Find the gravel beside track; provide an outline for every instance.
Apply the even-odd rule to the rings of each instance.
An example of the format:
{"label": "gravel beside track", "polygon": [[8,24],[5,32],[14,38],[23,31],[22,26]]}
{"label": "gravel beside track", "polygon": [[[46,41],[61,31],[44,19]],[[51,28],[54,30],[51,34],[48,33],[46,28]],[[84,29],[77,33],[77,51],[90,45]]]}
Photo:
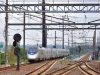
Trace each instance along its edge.
{"label": "gravel beside track", "polygon": [[65,64],[61,64],[60,60],[61,61],[60,59],[58,62],[57,60],[57,63],[45,74],[48,74],[59,69],[63,68],[75,63],[75,61],[72,61],[68,63],[70,65]]}
{"label": "gravel beside track", "polygon": [[77,66],[76,68],[75,68],[70,72],[67,74],[61,74],[64,75],[86,75],[81,71],[80,70]]}
{"label": "gravel beside track", "polygon": [[33,64],[21,67],[20,66],[20,70],[18,71],[16,71],[16,68],[8,70],[2,71],[1,70],[0,75],[24,75],[29,72],[34,70],[42,65],[47,62],[49,61],[43,61],[45,62],[41,62],[33,63]]}
{"label": "gravel beside track", "polygon": [[100,72],[100,61],[90,61],[92,62],[87,62],[88,65],[95,70],[99,72]]}
{"label": "gravel beside track", "polygon": [[[4,66],[0,67],[0,71],[6,70],[14,68],[16,68],[16,65],[12,66],[5,66],[7,67]],[[29,65],[29,63],[23,63],[25,64],[20,64],[20,67]]]}

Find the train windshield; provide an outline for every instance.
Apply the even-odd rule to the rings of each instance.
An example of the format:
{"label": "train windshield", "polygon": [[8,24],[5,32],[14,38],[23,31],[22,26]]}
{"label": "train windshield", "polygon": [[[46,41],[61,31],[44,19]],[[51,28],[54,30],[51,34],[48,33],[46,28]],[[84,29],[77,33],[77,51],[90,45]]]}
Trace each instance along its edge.
{"label": "train windshield", "polygon": [[38,51],[38,47],[37,46],[33,46],[29,48],[28,53],[29,54],[36,54]]}

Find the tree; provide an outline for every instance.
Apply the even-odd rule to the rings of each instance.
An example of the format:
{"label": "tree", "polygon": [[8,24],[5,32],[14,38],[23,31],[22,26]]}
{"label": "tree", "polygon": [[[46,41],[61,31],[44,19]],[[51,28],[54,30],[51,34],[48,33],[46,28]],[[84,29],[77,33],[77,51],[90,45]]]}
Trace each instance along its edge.
{"label": "tree", "polygon": [[10,49],[8,52],[8,61],[10,65],[14,65],[16,62],[16,55],[14,55],[14,47],[12,45]]}
{"label": "tree", "polygon": [[5,53],[0,52],[0,64],[5,64]]}
{"label": "tree", "polygon": [[[10,50],[8,52],[8,61],[10,65],[14,65],[17,61],[16,62],[17,58],[16,55],[14,53],[14,46],[11,46]],[[25,50],[22,48],[20,48],[20,58],[21,62],[22,60],[27,58],[27,50]]]}
{"label": "tree", "polygon": [[27,50],[25,50],[22,48],[20,48],[20,59],[22,59],[22,60],[27,58]]}

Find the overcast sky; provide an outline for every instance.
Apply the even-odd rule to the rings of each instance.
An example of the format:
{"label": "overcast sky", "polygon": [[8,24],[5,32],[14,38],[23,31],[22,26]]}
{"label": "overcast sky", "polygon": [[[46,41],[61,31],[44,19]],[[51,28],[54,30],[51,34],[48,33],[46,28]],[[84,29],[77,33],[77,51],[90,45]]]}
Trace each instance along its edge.
{"label": "overcast sky", "polygon": [[[69,13],[67,14],[72,21],[81,22],[85,22],[85,18],[84,18],[85,16],[84,15],[88,16],[87,17],[86,21],[88,22],[92,20],[99,19],[100,17],[97,15],[100,15],[99,13],[97,14],[93,13],[89,14],[91,13],[86,14],[82,13]],[[26,44],[32,44],[36,43],[34,44],[38,43],[36,41],[40,40],[39,43],[41,43],[41,40],[42,36],[41,31],[37,31],[35,30],[29,31],[30,30],[26,31],[26,38],[32,38],[30,39],[26,39]],[[8,39],[9,39],[9,42],[7,43],[12,44],[13,40],[13,35],[16,33],[20,33],[22,36],[23,37],[23,27],[19,26],[21,27],[15,26],[17,27],[13,26],[9,26],[9,35],[10,35]],[[0,14],[1,18],[0,16],[0,42],[4,42],[4,38],[3,33],[5,26],[5,14]],[[15,14],[10,14],[13,15],[12,17],[10,16],[9,22],[13,23],[16,22],[14,23],[19,23],[20,21],[20,24],[23,20],[23,17],[22,20],[20,17],[22,17],[22,16],[19,16]],[[30,1],[31,2],[38,2],[38,0],[13,0],[11,1],[14,1],[15,4],[16,1],[20,2],[18,1],[26,1],[26,3]],[[55,30],[50,31],[49,29],[48,33],[48,37],[54,37],[54,34]],[[47,14],[49,15],[53,15],[57,17],[62,18],[60,17],[66,15],[64,14],[58,13],[60,14]],[[89,31],[91,30],[87,31],[89,33],[85,36],[89,37],[93,37],[93,32],[95,31]],[[62,37],[62,31],[57,31],[57,37]],[[76,35],[76,36],[80,36],[83,34],[78,34],[84,32],[82,31],[75,31]],[[84,0],[85,3],[86,2],[97,2],[100,0]],[[54,39],[52,40],[48,39],[48,44],[54,44]],[[70,0],[70,2],[82,2],[83,0]],[[69,2],[66,0],[54,0],[56,2],[61,2],[59,1],[65,2]],[[31,23],[30,22],[34,23],[32,22],[36,22],[39,23],[36,21],[32,21],[34,20],[27,19],[27,22]],[[65,36],[65,40],[67,43],[68,36],[66,34]],[[81,42],[83,41],[79,41],[81,40],[77,38],[77,40],[75,37],[75,41]],[[53,0],[47,0],[45,1],[48,2],[53,2]],[[20,19],[18,20],[14,18],[13,17],[13,16],[18,18]],[[23,44],[23,39],[21,40],[21,44]],[[63,42],[58,41],[57,43],[61,43],[60,44]],[[97,31],[97,35],[98,33],[100,31]],[[72,33],[70,32],[65,32],[68,33]],[[39,19],[37,20],[41,22]],[[36,20],[38,19],[33,18]],[[77,17],[75,18],[72,17]],[[70,37],[71,39],[71,34]],[[57,19],[56,21],[58,21]],[[99,20],[98,22],[100,22]],[[29,25],[28,27],[30,27]],[[34,27],[33,25],[32,27]],[[40,1],[41,3],[41,0]],[[18,29],[20,30],[17,30]],[[36,39],[37,38],[39,39]],[[37,40],[34,40],[35,39]],[[9,1],[10,2],[11,0],[10,1]]]}

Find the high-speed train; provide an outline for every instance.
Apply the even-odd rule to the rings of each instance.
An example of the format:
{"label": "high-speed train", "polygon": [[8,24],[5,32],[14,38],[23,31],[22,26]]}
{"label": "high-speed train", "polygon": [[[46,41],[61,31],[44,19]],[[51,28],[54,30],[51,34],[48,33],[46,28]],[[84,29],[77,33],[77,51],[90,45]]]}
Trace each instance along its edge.
{"label": "high-speed train", "polygon": [[32,48],[31,46],[27,52],[27,57],[29,62],[37,61],[42,60],[55,58],[67,56],[69,56],[70,53],[68,49],[67,50],[65,49],[61,49],[51,48],[53,49],[49,48],[45,48],[43,47],[41,48],[37,46],[32,46]]}

